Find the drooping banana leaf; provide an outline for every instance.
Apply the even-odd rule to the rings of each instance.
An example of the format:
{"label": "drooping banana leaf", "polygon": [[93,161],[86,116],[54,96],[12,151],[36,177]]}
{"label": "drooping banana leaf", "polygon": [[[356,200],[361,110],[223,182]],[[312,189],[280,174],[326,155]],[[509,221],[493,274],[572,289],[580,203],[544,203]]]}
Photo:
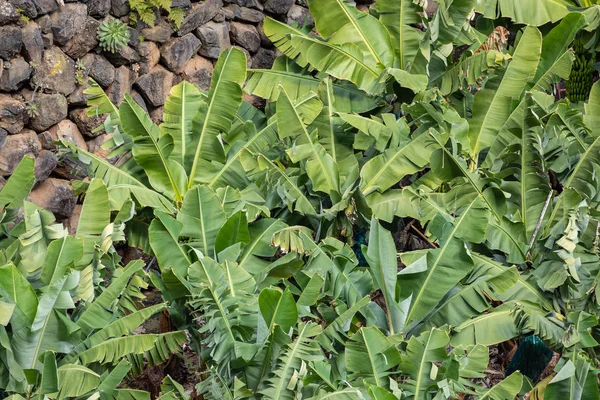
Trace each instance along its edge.
{"label": "drooping banana leaf", "polygon": [[470,156],[476,161],[480,151],[492,145],[498,132],[511,113],[511,102],[519,97],[525,89],[528,81],[534,76],[538,68],[542,47],[542,34],[534,27],[527,27],[513,54],[513,59],[508,66],[500,84],[496,90],[488,89],[482,90],[476,94],[473,105],[473,118],[470,122],[469,138],[470,142]]}
{"label": "drooping banana leaf", "polygon": [[333,44],[354,43],[361,49],[367,63],[375,65],[379,64],[388,67],[393,67],[394,55],[388,32],[383,24],[370,14],[359,11],[343,0],[333,0],[329,1],[309,0],[308,4],[311,12],[315,19],[317,30],[321,36]]}
{"label": "drooping banana leaf", "polygon": [[387,378],[401,362],[400,354],[391,340],[375,327],[363,327],[346,342],[345,363],[350,378],[364,380],[367,382],[383,388],[389,388],[389,380]]}
{"label": "drooping banana leaf", "polygon": [[212,161],[225,162],[224,150],[219,138],[220,134],[229,131],[236,116],[242,100],[242,91],[241,86],[246,78],[246,56],[241,50],[233,48],[221,54],[214,71],[206,105],[201,107],[200,112],[193,118],[192,127],[194,134],[194,140],[189,147],[192,163],[189,168],[187,190],[191,189],[194,185],[203,181],[202,172],[205,165]]}
{"label": "drooping banana leaf", "polygon": [[420,43],[424,37],[424,33],[413,26],[420,23],[421,19],[418,13],[423,12],[423,8],[412,0],[379,0],[376,5],[376,9],[380,16],[380,20],[390,33],[392,45],[395,51],[397,62],[397,67],[401,69],[408,69],[414,61],[416,56],[419,51]]}
{"label": "drooping banana leaf", "polygon": [[501,16],[509,18],[517,23],[535,26],[540,26],[550,22],[555,22],[564,17],[569,13],[569,8],[574,4],[567,0],[533,0],[530,2],[522,2],[518,0],[475,0],[475,11],[484,15],[486,18],[495,19]]}
{"label": "drooping banana leaf", "polygon": [[171,136],[173,140],[173,147],[169,157],[175,160],[182,166],[192,165],[188,148],[193,141],[192,121],[195,116],[204,103],[202,94],[195,85],[183,80],[181,83],[173,87],[166,99],[164,106],[163,122],[160,126],[162,134],[166,134]]}

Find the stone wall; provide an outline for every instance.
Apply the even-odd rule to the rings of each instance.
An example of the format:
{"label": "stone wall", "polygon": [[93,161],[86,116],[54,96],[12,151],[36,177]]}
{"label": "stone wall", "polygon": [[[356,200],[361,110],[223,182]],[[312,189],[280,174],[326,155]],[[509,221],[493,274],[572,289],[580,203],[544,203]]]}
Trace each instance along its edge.
{"label": "stone wall", "polygon": [[140,23],[130,27],[130,42],[116,54],[102,51],[98,44],[96,31],[102,20],[113,16],[129,24],[129,0],[93,0],[69,2],[62,4],[62,0],[0,0],[0,185],[10,176],[24,155],[35,156],[37,183],[29,199],[50,210],[60,219],[70,218],[77,203],[68,181],[74,178],[72,161],[57,157],[54,142],[60,139],[68,140],[88,151],[102,155],[100,147],[107,139],[106,134],[93,130],[102,123],[102,118],[88,117],[85,112],[86,98],[83,92],[88,75],[104,88],[113,102],[118,104],[127,92],[157,121],[161,120],[164,100],[171,87],[184,79],[203,89],[208,89],[214,66],[221,51],[231,46],[240,47],[247,55],[249,68],[270,68],[277,54],[261,29],[265,14],[287,23],[311,18],[302,0],[173,0],[173,7],[185,9],[185,17],[179,29],[175,30],[164,15],[159,15],[153,28]]}

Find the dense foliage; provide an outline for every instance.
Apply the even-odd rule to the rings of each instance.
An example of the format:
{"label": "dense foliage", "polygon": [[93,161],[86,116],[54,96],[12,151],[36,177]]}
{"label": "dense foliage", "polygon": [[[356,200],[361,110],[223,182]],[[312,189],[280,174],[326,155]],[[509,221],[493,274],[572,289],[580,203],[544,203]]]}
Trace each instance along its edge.
{"label": "dense foliage", "polygon": [[[93,81],[87,91],[91,115],[107,114],[103,128],[111,135],[109,160],[64,143],[88,168],[91,181],[76,185],[85,195],[80,225],[72,237],[45,212],[25,201],[23,222],[15,214],[29,188],[15,181],[32,183],[32,161],[26,158],[0,194],[5,210],[0,292],[0,381],[7,392],[54,397],[144,397],[142,392],[116,388],[132,366],[162,362],[186,341],[199,356],[202,379],[196,390],[209,399],[442,399],[446,398],[511,399],[518,395],[549,400],[598,399],[599,242],[600,84],[594,84],[586,101],[557,100],[559,82],[572,76],[574,41],[592,55],[596,48],[600,6],[562,1],[442,0],[431,18],[413,0],[378,0],[368,14],[341,0],[308,0],[316,31],[267,19],[263,28],[283,54],[271,70],[246,70],[245,53],[233,48],[220,55],[207,94],[185,81],[174,87],[164,106],[164,122],[158,126],[129,95],[117,108]],[[514,371],[490,388],[484,384],[490,347],[533,334],[561,356],[552,373],[538,383],[524,371]],[[112,243],[124,240],[155,258],[159,269],[144,270],[139,260],[122,267]],[[179,331],[153,335],[130,335],[145,319],[166,308]],[[139,309],[138,297],[148,278],[166,303]],[[242,100],[243,91],[270,100],[264,113]],[[165,396],[184,396],[173,380],[165,382]],[[410,247],[402,237],[410,229],[419,235]],[[73,386],[79,374],[89,374],[88,385]]]}

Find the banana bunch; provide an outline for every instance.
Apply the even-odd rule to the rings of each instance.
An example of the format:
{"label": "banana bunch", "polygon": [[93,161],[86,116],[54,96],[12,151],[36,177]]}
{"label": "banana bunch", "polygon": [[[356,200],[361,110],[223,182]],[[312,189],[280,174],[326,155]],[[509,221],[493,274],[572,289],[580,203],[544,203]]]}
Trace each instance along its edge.
{"label": "banana bunch", "polygon": [[570,101],[573,102],[586,101],[589,97],[590,92],[593,84],[593,70],[594,58],[593,54],[584,48],[584,44],[582,38],[577,38],[574,42],[573,48],[575,53],[575,58],[573,62],[571,73],[568,80],[566,83],[566,94]]}

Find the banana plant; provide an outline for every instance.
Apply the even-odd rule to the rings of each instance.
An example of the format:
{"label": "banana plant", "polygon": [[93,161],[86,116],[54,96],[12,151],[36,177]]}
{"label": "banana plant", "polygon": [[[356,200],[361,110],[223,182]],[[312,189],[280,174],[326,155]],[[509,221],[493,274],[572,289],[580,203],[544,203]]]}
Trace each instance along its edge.
{"label": "banana plant", "polygon": [[[9,206],[14,206],[21,200],[25,217],[23,221],[14,225],[4,237],[0,251],[2,257],[0,295],[2,320],[0,326],[0,344],[2,348],[0,374],[3,390],[17,398],[37,396],[53,398],[68,398],[96,394],[115,396],[129,390],[116,388],[130,370],[132,357],[144,357],[152,366],[164,362],[172,353],[180,351],[187,338],[185,332],[133,335],[133,331],[151,317],[167,308],[166,303],[125,312],[121,302],[131,293],[136,292],[132,286],[146,285],[138,278],[145,275],[142,260],[133,261],[126,266],[120,266],[113,246],[114,242],[123,240],[123,224],[132,214],[132,204],[128,205],[111,220],[107,189],[101,181],[92,179],[88,188],[76,234],[72,237],[61,224],[56,224],[52,214],[24,200],[29,192],[15,186],[10,179],[0,193],[0,197],[10,200]],[[33,176],[33,159],[24,158],[17,170],[15,178]],[[106,287],[95,282],[110,269],[112,277]]]}

